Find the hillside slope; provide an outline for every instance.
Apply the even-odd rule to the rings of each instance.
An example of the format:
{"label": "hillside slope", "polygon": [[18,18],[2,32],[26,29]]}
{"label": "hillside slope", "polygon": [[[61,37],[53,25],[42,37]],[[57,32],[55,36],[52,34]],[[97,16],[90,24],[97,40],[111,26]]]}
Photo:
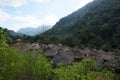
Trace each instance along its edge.
{"label": "hillside slope", "polygon": [[5,29],[1,27],[0,28],[0,29],[4,31],[10,36],[23,36],[23,34],[15,32],[12,30]]}
{"label": "hillside slope", "polygon": [[[105,47],[119,48],[120,50],[120,0],[95,0],[91,3],[90,3],[79,10],[71,14],[64,18],[63,18],[58,22],[56,24],[53,28],[49,30],[42,34],[42,35],[47,36],[53,36],[57,37],[58,36],[63,38],[62,43],[65,44],[72,46],[79,46],[83,45],[89,47],[87,46],[98,48],[107,48]],[[70,17],[73,15],[76,15],[77,17],[74,16],[72,19],[72,21]],[[75,14],[76,12],[77,14],[77,15]]]}

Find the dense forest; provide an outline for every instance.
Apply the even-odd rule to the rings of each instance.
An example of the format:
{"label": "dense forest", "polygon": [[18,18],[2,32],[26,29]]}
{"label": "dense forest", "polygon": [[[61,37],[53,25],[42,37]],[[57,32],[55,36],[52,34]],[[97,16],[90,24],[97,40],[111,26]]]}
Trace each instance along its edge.
{"label": "dense forest", "polygon": [[94,0],[94,1],[88,4],[80,9],[61,19],[49,30],[41,34],[40,34],[33,36],[24,35],[10,30],[4,29],[0,27],[0,80],[120,80],[120,0]]}

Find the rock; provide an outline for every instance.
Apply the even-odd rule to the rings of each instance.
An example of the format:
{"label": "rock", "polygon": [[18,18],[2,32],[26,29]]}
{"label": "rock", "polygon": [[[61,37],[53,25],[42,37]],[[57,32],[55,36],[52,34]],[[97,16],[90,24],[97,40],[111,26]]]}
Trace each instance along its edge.
{"label": "rock", "polygon": [[93,53],[92,52],[90,49],[86,48],[87,49],[81,50],[81,54],[82,52],[84,56],[84,60],[85,59],[91,58]]}
{"label": "rock", "polygon": [[73,48],[72,50],[72,54],[75,61],[77,61],[77,62],[82,60],[84,57],[84,55],[80,49],[77,49]]}
{"label": "rock", "polygon": [[40,47],[38,43],[33,43],[32,45],[31,43],[30,49],[34,49],[35,50],[39,49]]}
{"label": "rock", "polygon": [[59,49],[57,53],[52,60],[53,64],[60,65],[60,64],[65,65],[70,64],[73,60],[74,62],[74,59],[70,50],[71,49],[65,48],[61,48],[63,49]]}
{"label": "rock", "polygon": [[[87,59],[92,58],[96,61],[97,65],[98,65],[102,68],[113,68],[120,72],[120,65],[118,65],[118,62],[116,58],[118,57],[114,56],[112,52],[106,52],[102,50],[90,49],[87,48],[82,50],[77,47],[78,48],[70,48],[63,46],[60,44],[57,45],[53,44],[46,45],[44,44],[35,43],[29,44],[31,43],[24,43],[26,44],[22,44],[16,47],[18,47],[18,50],[22,51],[22,52],[27,50],[31,50],[36,51],[40,49],[42,49],[45,53],[45,55],[54,63],[52,64],[61,65],[59,64],[65,65],[69,64],[75,61],[79,62],[80,61],[83,59]],[[36,53],[35,51],[34,53]]]}
{"label": "rock", "polygon": [[57,53],[60,48],[59,46],[51,45],[47,45],[49,46],[45,48],[44,51],[46,56],[50,58],[53,58]]}
{"label": "rock", "polygon": [[96,54],[94,58],[99,66],[102,68],[106,68],[104,67],[111,68],[116,68],[117,69],[119,65],[118,64],[117,60],[116,60],[114,55],[111,53],[106,52],[102,51],[99,50],[97,54]]}

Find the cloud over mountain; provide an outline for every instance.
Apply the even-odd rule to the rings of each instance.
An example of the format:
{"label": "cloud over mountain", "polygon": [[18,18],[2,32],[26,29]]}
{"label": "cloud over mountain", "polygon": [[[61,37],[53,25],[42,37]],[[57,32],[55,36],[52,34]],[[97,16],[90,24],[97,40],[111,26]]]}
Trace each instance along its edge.
{"label": "cloud over mountain", "polygon": [[58,20],[57,16],[53,15],[55,14],[49,14],[51,15],[47,15],[43,18],[39,18],[35,16],[29,15],[24,16],[26,17],[22,16],[14,16],[13,19],[14,21],[18,21],[19,23],[16,25],[14,25],[18,27],[15,27],[15,30],[18,30],[20,28],[31,26],[35,28],[36,27],[43,25],[49,25],[53,26]]}

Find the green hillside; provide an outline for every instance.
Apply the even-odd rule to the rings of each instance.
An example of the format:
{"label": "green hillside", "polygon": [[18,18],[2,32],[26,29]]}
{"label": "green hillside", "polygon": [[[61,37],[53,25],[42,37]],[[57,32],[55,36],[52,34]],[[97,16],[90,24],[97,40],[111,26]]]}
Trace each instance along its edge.
{"label": "green hillside", "polygon": [[[63,44],[71,46],[89,47],[96,48],[104,48],[102,49],[111,48],[116,48],[120,49],[120,1],[118,0],[95,0],[91,3],[90,3],[77,11],[71,14],[66,17],[63,18],[53,26],[53,28],[49,30],[42,34],[45,37],[50,38],[52,35],[52,37],[56,37],[60,39]],[[76,15],[78,16],[73,16]],[[61,38],[62,36],[62,40]]]}

